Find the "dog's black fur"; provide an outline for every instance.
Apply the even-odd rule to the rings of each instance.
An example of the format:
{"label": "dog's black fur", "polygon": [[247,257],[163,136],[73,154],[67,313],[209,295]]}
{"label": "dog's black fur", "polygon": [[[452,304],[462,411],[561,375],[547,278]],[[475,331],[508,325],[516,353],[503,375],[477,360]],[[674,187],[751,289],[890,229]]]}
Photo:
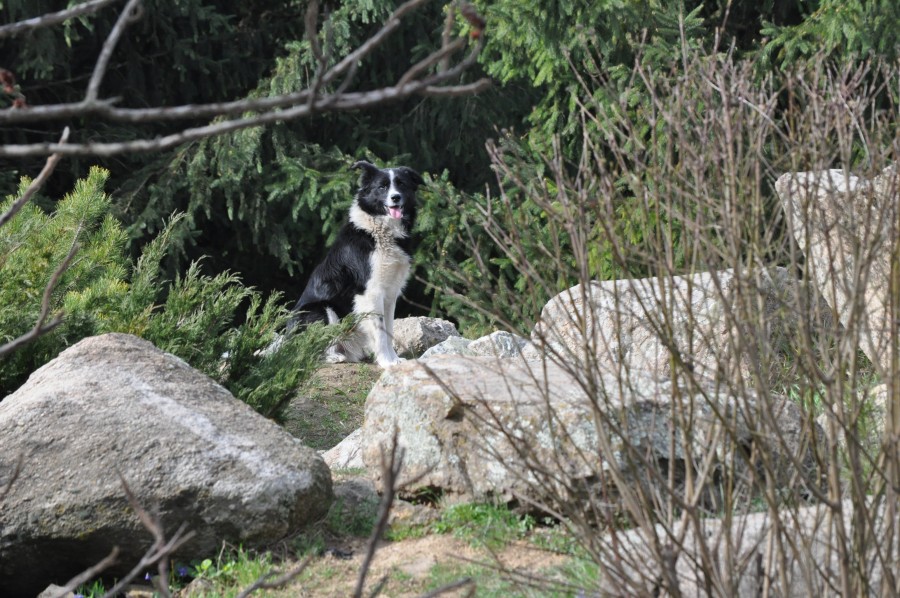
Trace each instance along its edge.
{"label": "dog's black fur", "polygon": [[364,319],[355,338],[343,341],[329,350],[329,359],[333,361],[359,361],[368,353],[374,353],[378,363],[384,366],[399,360],[391,345],[394,310],[397,299],[408,277],[412,248],[411,234],[417,211],[415,192],[424,181],[417,172],[407,167],[380,169],[366,161],[358,161],[352,167],[362,170],[357,191],[346,223],[324,259],[315,269],[294,309],[297,313],[294,323],[302,325],[320,321],[333,323],[354,312]]}

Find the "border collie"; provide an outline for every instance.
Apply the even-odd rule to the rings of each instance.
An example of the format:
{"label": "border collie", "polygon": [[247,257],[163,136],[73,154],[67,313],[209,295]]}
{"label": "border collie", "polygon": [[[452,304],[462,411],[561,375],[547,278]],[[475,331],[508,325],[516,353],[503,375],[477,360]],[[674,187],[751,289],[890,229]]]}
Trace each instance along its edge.
{"label": "border collie", "polygon": [[348,337],[339,341],[329,348],[326,360],[333,363],[361,361],[373,353],[379,366],[386,367],[400,361],[393,347],[393,322],[396,303],[409,275],[412,249],[411,234],[417,210],[415,192],[424,181],[418,173],[407,167],[380,169],[366,161],[357,161],[351,168],[362,170],[358,190],[349,211],[349,222],[345,224],[323,260],[315,269],[294,309],[298,313],[292,325],[321,321],[333,324],[351,313],[360,316],[360,323]]}

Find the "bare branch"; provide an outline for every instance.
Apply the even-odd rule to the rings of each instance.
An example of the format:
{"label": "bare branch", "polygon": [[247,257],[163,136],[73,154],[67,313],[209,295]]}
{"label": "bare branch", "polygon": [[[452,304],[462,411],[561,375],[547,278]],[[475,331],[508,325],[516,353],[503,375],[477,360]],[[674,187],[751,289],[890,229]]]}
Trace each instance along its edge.
{"label": "bare branch", "polygon": [[[208,125],[186,129],[173,134],[153,139],[142,139],[124,142],[11,144],[0,147],[0,157],[22,157],[55,153],[70,155],[86,155],[109,156],[126,153],[135,153],[165,150],[188,142],[256,126],[306,117],[325,110],[340,111],[365,109],[386,103],[400,100],[419,94],[434,96],[441,94],[435,84],[455,77],[463,71],[458,66],[454,69],[401,87],[391,87],[364,92],[346,93],[339,95],[325,95],[311,106],[305,104],[278,111],[268,112],[250,117],[218,122]],[[448,95],[458,95],[464,89],[484,90],[489,82],[483,80],[471,86],[454,88]]]}
{"label": "bare branch", "polygon": [[53,598],[62,598],[80,586],[86,583],[115,563],[118,558],[120,550],[118,546],[114,546],[109,555],[97,563],[77,575],[71,579],[53,595]]}
{"label": "bare branch", "polygon": [[107,70],[108,64],[113,52],[126,27],[140,17],[142,11],[140,7],[140,0],[129,0],[104,43],[87,88],[85,99],[91,101],[97,98],[100,85]]}
{"label": "bare branch", "polygon": [[475,585],[474,581],[470,578],[466,577],[447,584],[420,596],[419,598],[434,598],[459,589],[463,588],[467,586],[471,586],[469,591],[466,596],[474,595]]}
{"label": "bare branch", "polygon": [[[482,36],[468,56],[450,69],[446,63],[450,56],[467,45],[465,38],[442,44],[441,48],[413,66],[393,85],[368,91],[346,92],[356,72],[359,63],[399,27],[401,18],[428,0],[409,0],[398,8],[379,31],[325,72],[328,57],[316,40],[315,25],[318,14],[311,5],[306,18],[307,32],[319,65],[311,88],[278,96],[205,104],[147,108],[116,108],[117,99],[98,99],[97,94],[111,54],[124,29],[133,17],[140,0],[130,0],[109,36],[99,57],[84,100],[72,103],[0,110],[0,123],[20,123],[77,117],[93,116],[115,121],[135,123],[206,118],[236,115],[241,117],[186,129],[156,138],[114,142],[8,144],[0,148],[0,157],[19,157],[52,154],[112,156],[118,154],[166,150],[181,144],[246,128],[307,117],[320,112],[364,109],[418,95],[429,97],[451,97],[484,91],[491,83],[486,78],[470,84],[442,87],[456,79],[474,63],[484,44]],[[418,78],[435,63],[442,63],[437,73]],[[344,79],[334,92],[323,91],[340,78]]]}
{"label": "bare branch", "polygon": [[[442,60],[447,59],[453,54],[463,48],[466,44],[465,38],[458,38],[452,42],[443,46],[440,50],[431,54],[408,69],[398,82],[396,86],[401,87],[412,80],[431,66],[436,63]],[[441,69],[445,71],[448,69]]]}
{"label": "bare branch", "polygon": [[45,27],[56,25],[71,19],[91,14],[112,3],[121,0],[90,0],[67,9],[56,12],[9,24],[0,27],[0,39],[17,35],[21,33]]}
{"label": "bare branch", "polygon": [[[0,228],[14,217],[20,210],[43,185],[55,168],[61,156],[60,154],[54,154],[48,157],[44,167],[39,174],[31,183],[19,199],[14,202],[7,211],[0,215]],[[60,143],[65,143],[68,139],[70,130],[66,126],[60,139]]]}
{"label": "bare branch", "polygon": [[492,84],[491,79],[483,78],[469,84],[453,86],[429,86],[420,91],[419,95],[430,97],[455,97],[473,95],[480,93],[488,89]]}
{"label": "bare branch", "polygon": [[399,475],[402,468],[404,450],[398,446],[398,432],[395,427],[390,448],[385,452],[382,447],[381,458],[382,476],[384,489],[377,520],[369,540],[366,554],[360,567],[357,583],[353,596],[357,598],[362,598],[364,584],[376,551],[378,543],[386,530],[398,485]]}
{"label": "bare branch", "polygon": [[39,317],[33,328],[27,333],[5,344],[0,347],[0,356],[10,353],[19,347],[49,332],[62,323],[62,315],[58,314],[48,322],[51,296],[61,277],[68,268],[79,248],[77,241],[78,233],[76,232],[75,238],[67,255],[55,270],[44,290],[41,312]]}
{"label": "bare branch", "polygon": [[378,32],[349,54],[330,70],[323,78],[325,85],[341,75],[377,48],[395,30],[399,27],[401,18],[408,13],[429,0],[409,0],[392,13],[387,22]]}
{"label": "bare branch", "polygon": [[271,589],[281,589],[304,572],[313,559],[313,554],[304,559],[301,563],[278,578],[268,581],[274,575],[269,573],[262,576],[249,586],[238,594],[235,598],[246,598],[254,592],[258,590]]}
{"label": "bare branch", "polygon": [[[168,557],[186,542],[194,536],[194,532],[186,531],[186,527],[183,523],[170,540],[166,541],[162,525],[158,518],[151,516],[140,504],[121,473],[117,472],[129,503],[144,526],[154,536],[154,543],[132,570],[121,579],[109,590],[104,594],[102,598],[111,598],[116,595],[143,571],[155,564],[159,565],[161,573],[164,573]],[[163,582],[157,589],[164,597],[169,596],[167,584],[165,575],[161,575]]]}

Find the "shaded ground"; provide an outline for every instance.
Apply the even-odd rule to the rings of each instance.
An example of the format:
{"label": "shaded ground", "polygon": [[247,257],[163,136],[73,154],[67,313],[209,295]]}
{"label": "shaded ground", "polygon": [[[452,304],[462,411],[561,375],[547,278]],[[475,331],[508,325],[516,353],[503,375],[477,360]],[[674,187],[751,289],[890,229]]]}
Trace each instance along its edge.
{"label": "shaded ground", "polygon": [[[560,578],[559,571],[569,558],[539,549],[526,542],[516,542],[493,554],[485,548],[477,548],[448,535],[429,535],[424,537],[395,542],[386,542],[380,546],[367,576],[364,595],[368,595],[378,583],[384,582],[381,595],[393,597],[413,597],[450,585],[471,580],[442,596],[466,596],[474,588],[476,596],[518,596],[522,595],[545,596],[554,592],[545,587],[530,587],[529,579],[538,574]],[[273,595],[285,598],[289,596],[344,597],[352,595],[365,552],[366,540],[360,539],[353,557],[347,560],[328,556],[316,559],[301,578],[283,590]]]}
{"label": "shaded ground", "polygon": [[[528,535],[489,550],[481,544],[456,537],[451,533],[436,533],[432,524],[441,516],[441,507],[416,506],[401,502],[394,509],[392,519],[403,532],[391,535],[396,541],[382,540],[367,575],[364,594],[369,596],[378,584],[382,584],[379,596],[393,597],[422,596],[443,587],[459,585],[439,594],[445,596],[571,596],[578,594],[580,579],[573,569],[574,557],[539,548],[543,543],[534,540],[546,530],[534,530]],[[283,572],[299,564],[296,554],[316,554],[301,576],[282,589],[258,592],[253,595],[283,598],[310,596],[351,596],[357,583],[380,499],[362,472],[334,472],[335,485],[343,488],[327,520],[304,536],[290,541],[273,553],[287,559],[275,568]],[[319,450],[329,449],[362,424],[366,395],[381,374],[381,367],[369,364],[335,364],[323,366],[286,410],[285,428],[309,446]],[[233,595],[220,587],[201,589],[196,595]]]}
{"label": "shaded ground", "polygon": [[362,424],[365,397],[383,370],[375,364],[327,364],[319,369],[285,411],[284,428],[309,446],[318,450],[326,450],[333,447]]}

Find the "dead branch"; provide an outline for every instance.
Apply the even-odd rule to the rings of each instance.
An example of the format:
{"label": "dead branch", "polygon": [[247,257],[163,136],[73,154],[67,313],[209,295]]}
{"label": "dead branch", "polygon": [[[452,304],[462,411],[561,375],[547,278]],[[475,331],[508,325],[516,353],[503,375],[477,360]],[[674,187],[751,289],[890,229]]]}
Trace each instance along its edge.
{"label": "dead branch", "polygon": [[473,596],[476,588],[474,581],[470,578],[466,577],[447,584],[420,596],[420,598],[434,598],[459,589],[463,588],[467,586],[471,586],[465,596]]}
{"label": "dead branch", "polygon": [[[98,98],[99,88],[116,45],[126,27],[138,17],[139,0],[130,0],[106,40],[97,61],[84,99],[78,102],[0,110],[0,123],[29,123],[77,117],[93,117],[120,122],[143,123],[241,115],[237,118],[181,130],[168,135],[120,142],[104,142],[11,144],[0,147],[0,157],[22,157],[51,154],[110,156],[118,154],[166,150],[181,144],[246,128],[299,119],[330,111],[361,110],[419,95],[429,97],[453,97],[478,93],[490,86],[490,79],[483,78],[473,83],[452,85],[465,71],[473,66],[484,45],[484,37],[479,35],[468,56],[450,68],[449,58],[468,44],[464,37],[451,41],[446,35],[440,48],[412,66],[391,85],[367,91],[346,92],[360,63],[398,29],[404,16],[429,0],[409,0],[396,9],[379,31],[326,71],[327,47],[324,52],[316,38],[315,25],[318,16],[312,10],[306,15],[307,31],[319,64],[313,82],[309,88],[296,92],[270,97],[204,104],[143,108],[117,108],[118,98]],[[437,63],[441,67],[430,75],[426,72]],[[340,80],[340,84],[332,92],[327,89]]]}
{"label": "dead branch", "polygon": [[121,473],[117,472],[129,503],[143,525],[154,537],[154,542],[141,559],[133,568],[108,591],[104,594],[102,598],[111,598],[116,595],[143,571],[152,566],[157,565],[163,583],[156,588],[164,598],[168,598],[172,595],[168,592],[167,575],[168,557],[186,542],[194,536],[194,531],[186,531],[185,523],[181,525],[170,540],[166,540],[162,524],[158,517],[151,516],[140,504]]}
{"label": "dead branch", "polygon": [[80,586],[94,578],[117,561],[120,552],[118,546],[114,546],[109,555],[91,567],[88,568],[71,579],[62,587],[57,591],[53,598],[62,598]]}
{"label": "dead branch", "polygon": [[[404,450],[398,446],[398,432],[395,428],[390,447],[386,452],[382,446],[381,459],[382,475],[384,490],[377,520],[369,540],[366,553],[360,568],[356,587],[353,594],[354,598],[362,598],[364,584],[380,540],[386,530],[392,506],[397,492],[399,476],[402,466]],[[372,595],[376,595],[383,583],[374,589]]]}
{"label": "dead branch", "polygon": [[263,575],[252,584],[238,594],[235,598],[246,598],[254,592],[258,590],[271,589],[281,589],[304,572],[312,560],[313,555],[310,555],[295,567],[279,577],[269,581],[275,574],[269,573]]}
{"label": "dead branch", "polygon": [[112,54],[127,25],[137,20],[141,14],[140,0],[129,0],[103,45],[90,80],[88,86],[85,99],[89,101],[97,99],[100,85],[106,72]]}
{"label": "dead branch", "polygon": [[[44,167],[39,174],[31,183],[19,199],[14,202],[7,211],[0,215],[0,228],[14,217],[21,209],[42,186],[50,175],[54,170],[61,156],[60,154],[52,154],[47,160]],[[69,127],[65,127],[59,143],[65,143],[68,139],[70,131]]]}
{"label": "dead branch", "polygon": [[43,294],[41,311],[37,321],[29,332],[5,344],[0,347],[0,356],[11,352],[23,345],[49,332],[62,323],[62,314],[57,314],[48,323],[51,296],[60,279],[72,262],[79,248],[77,241],[78,233],[77,231],[72,245],[67,255],[57,267],[46,286]]}
{"label": "dead branch", "polygon": [[64,10],[5,25],[0,27],[0,39],[13,36],[40,28],[56,25],[71,19],[91,14],[119,0],[90,0]]}

